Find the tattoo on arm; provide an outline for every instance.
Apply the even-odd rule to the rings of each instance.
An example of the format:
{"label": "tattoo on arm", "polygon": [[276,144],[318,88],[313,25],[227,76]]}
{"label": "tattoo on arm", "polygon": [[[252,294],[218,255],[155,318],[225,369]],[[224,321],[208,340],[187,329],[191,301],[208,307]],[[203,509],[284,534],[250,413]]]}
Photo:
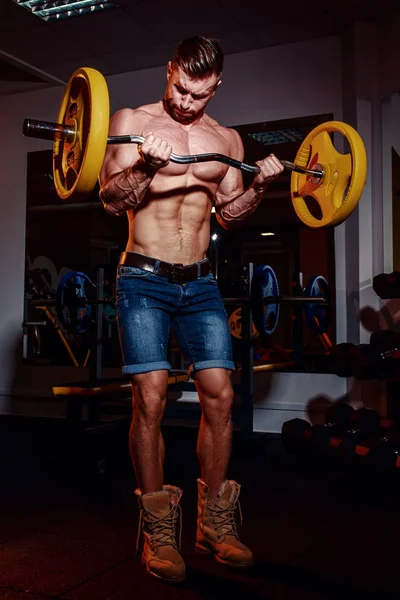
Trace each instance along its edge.
{"label": "tattoo on arm", "polygon": [[232,225],[239,225],[241,221],[246,220],[250,215],[254,213],[263,197],[264,189],[258,189],[252,186],[241,194],[221,207],[217,214],[217,218],[221,225],[228,229]]}
{"label": "tattoo on arm", "polygon": [[99,195],[106,212],[115,216],[119,216],[128,210],[135,209],[145,196],[149,186],[156,172],[144,166],[142,161],[138,161],[135,165],[113,175],[105,180],[101,187]]}

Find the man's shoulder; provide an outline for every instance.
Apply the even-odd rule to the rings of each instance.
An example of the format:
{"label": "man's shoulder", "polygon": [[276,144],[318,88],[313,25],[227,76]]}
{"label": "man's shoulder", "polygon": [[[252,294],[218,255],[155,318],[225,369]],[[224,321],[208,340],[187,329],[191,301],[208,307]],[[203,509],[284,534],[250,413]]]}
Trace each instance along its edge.
{"label": "man's shoulder", "polygon": [[149,104],[140,106],[135,108],[123,108],[114,113],[113,118],[115,120],[125,121],[138,120],[145,120],[154,116],[159,113],[159,103]]}
{"label": "man's shoulder", "polygon": [[155,116],[161,113],[162,111],[162,104],[159,100],[159,102],[143,105],[133,109],[136,114],[146,115],[149,116]]}
{"label": "man's shoulder", "polygon": [[230,127],[225,126],[221,124],[217,121],[208,115],[205,115],[206,119],[206,123],[208,127],[210,127],[214,130],[223,135],[225,135],[234,138],[238,136],[239,135],[236,130],[235,130]]}
{"label": "man's shoulder", "polygon": [[214,132],[223,137],[230,143],[237,143],[241,140],[239,133],[233,128],[221,125],[219,122],[207,115],[207,119],[206,123],[209,128]]}

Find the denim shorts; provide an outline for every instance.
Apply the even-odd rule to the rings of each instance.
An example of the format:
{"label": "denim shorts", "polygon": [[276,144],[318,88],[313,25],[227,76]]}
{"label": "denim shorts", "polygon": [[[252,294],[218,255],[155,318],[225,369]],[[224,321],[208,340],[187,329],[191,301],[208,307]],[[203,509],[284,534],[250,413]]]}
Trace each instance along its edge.
{"label": "denim shorts", "polygon": [[117,272],[117,295],[116,299],[117,319],[123,364],[122,374],[136,374],[159,370],[168,370],[172,367],[168,359],[168,347],[170,327],[174,333],[181,351],[189,369],[189,374],[193,377],[197,371],[210,368],[221,368],[234,370],[231,335],[229,329],[227,315],[217,282],[212,274],[200,277],[193,281],[185,284],[173,284],[166,278],[136,267],[120,265]]}

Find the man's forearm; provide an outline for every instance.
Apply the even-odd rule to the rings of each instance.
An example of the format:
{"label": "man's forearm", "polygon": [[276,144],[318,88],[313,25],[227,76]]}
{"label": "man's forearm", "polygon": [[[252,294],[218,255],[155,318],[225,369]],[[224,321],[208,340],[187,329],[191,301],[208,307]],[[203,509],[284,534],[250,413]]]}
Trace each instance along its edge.
{"label": "man's forearm", "polygon": [[249,188],[226,204],[218,211],[217,216],[218,221],[224,228],[228,229],[239,226],[241,222],[246,220],[250,215],[254,213],[263,197],[265,187],[250,186]]}
{"label": "man's forearm", "polygon": [[133,166],[113,175],[105,180],[101,187],[99,195],[106,211],[113,215],[118,216],[131,209],[135,209],[145,196],[149,186],[156,172],[156,171],[147,167],[140,161]]}

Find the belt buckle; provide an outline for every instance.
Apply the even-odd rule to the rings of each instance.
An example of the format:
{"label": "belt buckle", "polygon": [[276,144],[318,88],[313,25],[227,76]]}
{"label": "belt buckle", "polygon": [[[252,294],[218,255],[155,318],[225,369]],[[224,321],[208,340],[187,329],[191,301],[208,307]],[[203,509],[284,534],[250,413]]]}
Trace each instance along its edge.
{"label": "belt buckle", "polygon": [[181,263],[173,263],[171,266],[171,270],[169,278],[169,281],[175,284],[180,283],[184,283],[185,281],[185,271],[186,267]]}

